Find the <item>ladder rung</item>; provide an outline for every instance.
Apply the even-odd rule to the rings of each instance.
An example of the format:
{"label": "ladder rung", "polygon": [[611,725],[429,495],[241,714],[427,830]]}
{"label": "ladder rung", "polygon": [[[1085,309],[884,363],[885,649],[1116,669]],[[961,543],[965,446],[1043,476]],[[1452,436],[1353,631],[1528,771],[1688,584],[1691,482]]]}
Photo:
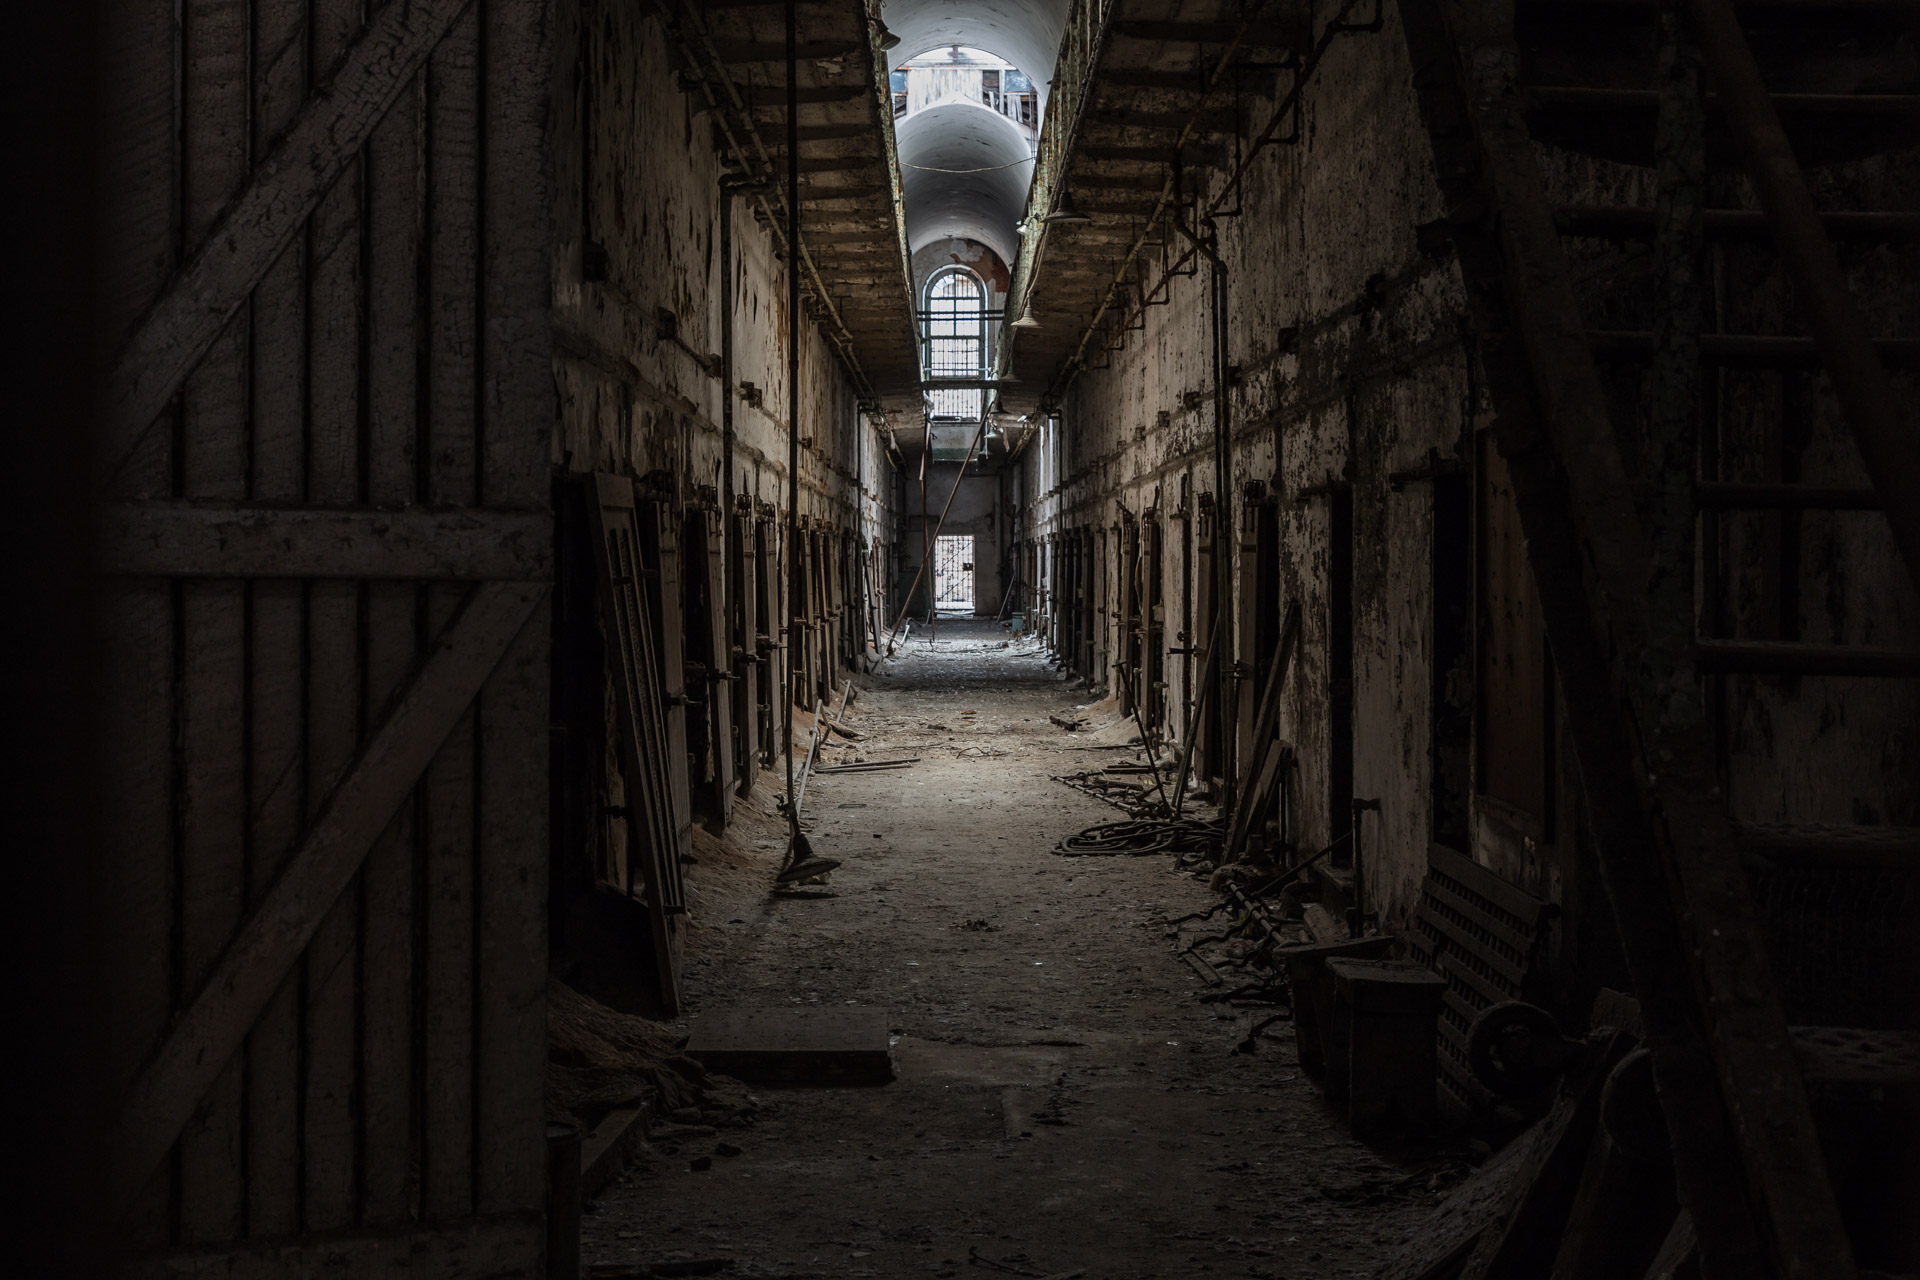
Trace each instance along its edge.
{"label": "ladder rung", "polygon": [[[1733,366],[1818,368],[1822,361],[1812,337],[1738,334],[1702,334],[1699,339],[1701,359],[1712,364]],[[1655,352],[1655,336],[1651,331],[1589,330],[1586,337],[1596,358],[1628,360],[1649,360]],[[1891,368],[1902,369],[1920,367],[1920,339],[1877,339],[1873,345],[1883,361]]]}
{"label": "ladder rung", "polygon": [[[1655,210],[1644,207],[1588,206],[1559,206],[1554,211],[1555,224],[1563,235],[1619,240],[1650,239],[1655,229]],[[1823,226],[1831,238],[1888,242],[1920,239],[1920,213],[1877,211],[1833,211],[1820,214]],[[1763,212],[1756,210],[1711,209],[1703,211],[1703,228],[1707,234],[1726,238],[1747,237],[1769,241],[1771,235]]]}
{"label": "ladder rung", "polygon": [[1920,872],[1920,827],[1735,822],[1735,838],[1744,852],[1774,859],[1836,865],[1907,868]]}
{"label": "ladder rung", "polygon": [[1920,651],[1860,646],[1819,645],[1794,642],[1746,640],[1698,640],[1694,647],[1695,662],[1703,672],[1889,678],[1920,676]]}
{"label": "ladder rung", "polygon": [[1724,510],[1884,510],[1884,503],[1877,491],[1870,488],[1835,487],[1779,483],[1697,482],[1694,489],[1696,507]]}

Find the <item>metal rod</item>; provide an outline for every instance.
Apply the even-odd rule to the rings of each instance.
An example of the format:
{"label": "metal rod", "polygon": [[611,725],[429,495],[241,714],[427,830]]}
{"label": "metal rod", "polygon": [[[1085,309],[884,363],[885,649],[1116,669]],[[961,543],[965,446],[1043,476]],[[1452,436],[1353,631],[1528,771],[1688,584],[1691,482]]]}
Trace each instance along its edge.
{"label": "metal rod", "polygon": [[1186,787],[1197,737],[1197,727],[1205,716],[1209,693],[1212,689],[1214,670],[1217,664],[1219,649],[1219,610],[1216,611],[1214,628],[1210,635],[1206,661],[1203,665],[1199,697],[1187,727],[1187,739],[1183,746],[1176,781],[1172,814],[1177,818],[1183,807]]}
{"label": "metal rod", "polygon": [[1153,743],[1140,716],[1139,701],[1124,664],[1116,664],[1116,669],[1127,686],[1127,695],[1133,720],[1139,729],[1150,772],[1164,808],[1171,814],[1172,808],[1158,770]]}
{"label": "metal rod", "polygon": [[[1216,485],[1216,521],[1214,526],[1216,589],[1223,623],[1213,640],[1229,652],[1235,615],[1232,607],[1234,574],[1229,552],[1233,542],[1233,503],[1230,428],[1231,405],[1228,384],[1228,270],[1217,254],[1217,231],[1208,256],[1212,261],[1212,301],[1215,481]],[[1218,687],[1222,776],[1227,790],[1222,807],[1230,810],[1235,802],[1235,746],[1228,705],[1231,675],[1229,664],[1224,660],[1216,664],[1215,677]]]}

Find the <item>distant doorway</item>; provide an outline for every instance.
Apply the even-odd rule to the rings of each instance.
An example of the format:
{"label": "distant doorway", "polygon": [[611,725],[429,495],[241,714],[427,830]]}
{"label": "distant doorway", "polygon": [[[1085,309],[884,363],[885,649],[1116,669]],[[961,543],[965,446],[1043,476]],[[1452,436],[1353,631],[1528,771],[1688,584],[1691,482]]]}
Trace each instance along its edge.
{"label": "distant doorway", "polygon": [[934,604],[936,611],[973,613],[975,606],[975,585],[972,536],[941,536],[936,539],[934,551]]}

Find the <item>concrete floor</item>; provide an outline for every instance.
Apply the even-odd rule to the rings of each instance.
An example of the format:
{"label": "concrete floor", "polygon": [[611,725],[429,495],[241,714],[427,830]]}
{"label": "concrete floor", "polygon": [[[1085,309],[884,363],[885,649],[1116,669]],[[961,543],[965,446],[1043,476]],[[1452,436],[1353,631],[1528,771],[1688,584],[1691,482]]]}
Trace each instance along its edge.
{"label": "concrete floor", "polygon": [[[1161,921],[1212,904],[1203,882],[1172,870],[1170,857],[1062,859],[1048,852],[1060,836],[1122,814],[1049,778],[1125,758],[1051,724],[1047,715],[1083,704],[1031,642],[1009,644],[997,623],[942,623],[937,649],[913,639],[885,676],[870,677],[847,722],[867,736],[847,755],[923,758],[909,771],[817,777],[805,797],[815,850],[845,860],[827,886],[795,899],[767,894],[779,850],[768,825],[739,824],[743,855],[764,862],[764,873],[705,885],[689,971],[693,1011],[776,1004],[869,1006],[887,1010],[898,1079],[873,1088],[755,1090],[762,1109],[751,1127],[651,1144],[630,1172],[599,1195],[583,1226],[584,1260],[609,1264],[726,1257],[741,1276],[1083,1275],[1091,1280],[1218,1274],[1289,1278],[1365,1276],[1408,1234],[1459,1170],[1432,1147],[1379,1152],[1352,1141],[1295,1065],[1288,1024],[1278,1023],[1251,1056],[1232,1052],[1258,1013],[1198,1003],[1202,982],[1172,954]],[[723,1143],[742,1149],[697,1172],[690,1163]],[[1097,738],[1124,743],[1118,723]]]}

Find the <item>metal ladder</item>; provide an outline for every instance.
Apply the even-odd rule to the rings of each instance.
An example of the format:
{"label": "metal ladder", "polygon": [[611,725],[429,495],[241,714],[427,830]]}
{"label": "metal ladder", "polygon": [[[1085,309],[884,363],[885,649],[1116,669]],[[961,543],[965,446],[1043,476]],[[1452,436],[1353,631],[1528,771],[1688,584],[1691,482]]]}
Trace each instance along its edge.
{"label": "metal ladder", "polygon": [[[1898,678],[1920,674],[1920,654],[1700,634],[1695,604],[1696,537],[1702,510],[1711,536],[1722,510],[1883,509],[1910,577],[1920,579],[1920,430],[1893,392],[1884,362],[1913,362],[1920,344],[1873,337],[1848,292],[1828,235],[1914,238],[1920,221],[1908,213],[1816,213],[1794,145],[1817,161],[1913,145],[1919,99],[1903,93],[1770,92],[1730,0],[1527,0],[1402,0],[1401,15],[1447,215],[1423,240],[1448,242],[1457,255],[1496,412],[1495,443],[1507,463],[1586,794],[1592,840],[1644,1016],[1683,1205],[1691,1215],[1703,1276],[1854,1277],[1857,1268],[1816,1131],[1805,1079],[1848,1072],[1849,1051],[1894,1074],[1912,1069],[1912,1039],[1836,1030],[1790,1032],[1743,854],[1755,837],[1728,817],[1711,692],[1727,672]],[[1874,482],[1873,490],[1732,482],[1697,470],[1702,370],[1747,366],[1825,368]],[[1811,335],[1708,333],[1700,265],[1707,238],[1772,234]],[[1614,326],[1570,265],[1575,240],[1648,241],[1654,284],[1644,328]],[[1546,146],[1652,168],[1653,206],[1556,207]],[[1768,71],[1778,83],[1790,74],[1796,33],[1818,46],[1823,23],[1913,12],[1890,4],[1775,1],[1747,9],[1770,25]],[[1645,422],[1616,426],[1603,370],[1624,360],[1648,365],[1637,410]],[[1709,163],[1736,161],[1759,196],[1757,209],[1707,210]],[[1877,839],[1872,831],[1799,829],[1780,838],[1817,853]],[[1646,427],[1635,467],[1620,445]]]}

